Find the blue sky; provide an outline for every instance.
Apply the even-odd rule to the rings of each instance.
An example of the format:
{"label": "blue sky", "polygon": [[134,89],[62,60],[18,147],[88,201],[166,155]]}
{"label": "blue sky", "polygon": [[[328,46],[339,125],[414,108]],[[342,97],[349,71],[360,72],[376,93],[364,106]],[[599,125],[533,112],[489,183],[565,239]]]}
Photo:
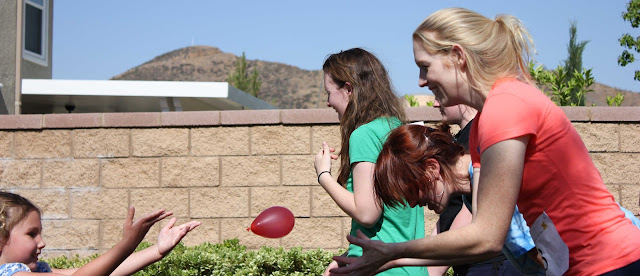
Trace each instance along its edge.
{"label": "blue sky", "polygon": [[634,36],[640,35],[640,29],[634,29],[620,17],[629,0],[589,1],[566,0],[510,1],[381,1],[371,0],[337,1],[333,0],[317,1],[201,1],[190,0],[178,1],[120,0],[100,1],[96,0],[76,1],[54,1],[53,50],[53,78],[105,80],[172,50],[194,45],[213,46],[240,56],[244,50],[247,58],[287,64],[310,70],[318,70],[328,54],[354,47],[362,47],[376,54],[387,67],[398,94],[430,94],[428,89],[418,87],[418,70],[413,61],[411,35],[414,29],[431,13],[444,7],[465,7],[490,17],[503,13],[515,15],[523,21],[533,37],[538,54],[537,61],[553,69],[566,58],[570,21],[575,19],[578,24],[578,40],[589,40],[583,56],[583,67],[592,68],[596,82],[640,93],[640,82],[633,80],[633,71],[640,68],[640,61],[625,67],[617,66],[617,58],[623,49],[617,40],[624,33],[630,33]]}

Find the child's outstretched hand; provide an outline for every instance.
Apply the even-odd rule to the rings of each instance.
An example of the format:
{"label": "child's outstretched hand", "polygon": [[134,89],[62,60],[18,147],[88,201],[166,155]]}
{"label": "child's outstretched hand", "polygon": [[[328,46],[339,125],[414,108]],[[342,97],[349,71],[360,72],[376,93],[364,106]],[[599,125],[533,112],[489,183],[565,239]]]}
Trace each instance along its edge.
{"label": "child's outstretched hand", "polygon": [[200,225],[201,223],[197,221],[193,221],[174,227],[175,223],[177,219],[174,216],[161,230],[158,236],[158,240],[157,244],[158,252],[161,256],[166,256],[183,238],[186,234]]}
{"label": "child's outstretched hand", "polygon": [[135,248],[142,240],[152,226],[157,222],[173,214],[172,212],[167,212],[163,209],[148,213],[139,218],[134,221],[135,208],[132,206],[130,206],[127,217],[124,224],[123,237],[123,241],[126,241]]}

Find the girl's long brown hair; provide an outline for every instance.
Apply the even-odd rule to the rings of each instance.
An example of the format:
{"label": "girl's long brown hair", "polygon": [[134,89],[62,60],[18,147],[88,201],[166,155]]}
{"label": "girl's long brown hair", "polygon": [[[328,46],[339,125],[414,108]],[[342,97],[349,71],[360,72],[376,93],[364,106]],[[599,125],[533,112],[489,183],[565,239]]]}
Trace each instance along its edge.
{"label": "girl's long brown hair", "polygon": [[418,195],[418,191],[429,191],[435,195],[436,176],[431,174],[427,167],[432,158],[440,164],[440,173],[445,183],[452,181],[456,183],[468,182],[465,176],[460,176],[455,173],[455,167],[460,157],[464,155],[464,147],[454,142],[449,125],[443,124],[436,129],[419,125],[405,125],[392,130],[384,145],[376,163],[374,175],[374,191],[377,197],[385,204],[389,206],[406,205],[405,200],[414,198]]}
{"label": "girl's long brown hair", "polygon": [[394,93],[387,71],[380,61],[372,54],[365,50],[358,48],[353,48],[329,56],[323,64],[323,72],[329,75],[340,89],[348,82],[353,88],[345,112],[340,121],[341,135],[341,145],[340,156],[341,162],[338,181],[345,187],[350,173],[349,140],[351,133],[358,127],[370,122],[379,117],[397,117],[402,123],[406,122],[404,110],[400,100]]}

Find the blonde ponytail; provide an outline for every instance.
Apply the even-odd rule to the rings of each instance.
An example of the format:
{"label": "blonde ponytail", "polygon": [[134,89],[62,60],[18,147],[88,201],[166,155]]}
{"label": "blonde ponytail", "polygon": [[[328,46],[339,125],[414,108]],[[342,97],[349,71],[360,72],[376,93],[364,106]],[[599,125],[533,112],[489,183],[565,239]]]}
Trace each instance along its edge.
{"label": "blonde ponytail", "polygon": [[515,77],[527,82],[532,83],[528,70],[529,59],[535,52],[531,37],[521,21],[511,15],[500,15],[493,20],[465,8],[447,8],[435,12],[419,25],[413,35],[414,40],[421,42],[424,49],[431,53],[444,52],[449,52],[452,45],[457,44],[463,49],[465,55],[467,69],[470,75],[469,83],[474,89],[488,91],[496,80],[506,77]]}

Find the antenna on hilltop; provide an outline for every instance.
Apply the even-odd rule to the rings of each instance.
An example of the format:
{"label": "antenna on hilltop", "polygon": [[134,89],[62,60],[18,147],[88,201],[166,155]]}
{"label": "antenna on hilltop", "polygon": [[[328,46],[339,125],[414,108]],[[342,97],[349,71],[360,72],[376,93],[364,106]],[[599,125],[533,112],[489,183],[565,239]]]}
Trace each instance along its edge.
{"label": "antenna on hilltop", "polygon": [[191,46],[194,46],[194,37],[192,37]]}

